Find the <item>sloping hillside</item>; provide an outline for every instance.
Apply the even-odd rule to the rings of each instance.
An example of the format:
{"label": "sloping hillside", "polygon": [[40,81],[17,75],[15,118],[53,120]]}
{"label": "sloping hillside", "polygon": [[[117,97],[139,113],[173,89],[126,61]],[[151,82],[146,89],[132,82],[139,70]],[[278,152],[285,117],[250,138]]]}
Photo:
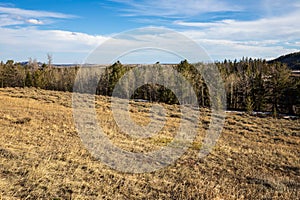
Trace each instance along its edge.
{"label": "sloping hillside", "polygon": [[[170,199],[300,199],[300,131],[299,120],[293,120],[266,118],[261,118],[235,113],[228,113],[223,132],[211,154],[201,160],[197,156],[210,119],[208,110],[201,110],[199,129],[199,135],[186,154],[172,165],[152,173],[138,174],[121,173],[111,169],[99,161],[93,158],[83,145],[75,127],[72,116],[71,93],[57,92],[26,88],[22,89],[7,88],[0,90],[0,199]],[[99,121],[104,131],[113,142],[120,147],[135,152],[150,151],[165,145],[171,140],[174,133],[178,127],[180,114],[177,106],[160,104],[167,109],[167,118],[166,125],[162,132],[152,138],[136,139],[121,133],[113,119],[108,98],[97,96],[96,107]],[[132,102],[130,106],[131,117],[139,123],[147,123],[151,104],[140,102]]]}
{"label": "sloping hillside", "polygon": [[280,57],[273,60],[269,61],[269,63],[277,62],[281,62],[282,63],[287,64],[288,67],[293,70],[300,70],[300,52],[295,52],[297,53],[293,53],[281,56]]}

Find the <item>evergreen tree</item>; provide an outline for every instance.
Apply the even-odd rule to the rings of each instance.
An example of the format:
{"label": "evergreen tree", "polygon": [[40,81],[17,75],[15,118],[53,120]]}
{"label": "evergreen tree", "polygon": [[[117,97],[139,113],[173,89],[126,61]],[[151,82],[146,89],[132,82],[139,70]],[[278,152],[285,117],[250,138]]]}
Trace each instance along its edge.
{"label": "evergreen tree", "polygon": [[279,63],[275,63],[270,66],[270,70],[267,78],[269,79],[269,93],[270,101],[272,105],[272,111],[275,117],[277,117],[278,112],[280,112],[279,107],[279,101],[282,96],[284,93],[285,88],[286,88],[290,87],[291,81],[290,76],[291,78],[291,72],[287,67],[286,65]]}

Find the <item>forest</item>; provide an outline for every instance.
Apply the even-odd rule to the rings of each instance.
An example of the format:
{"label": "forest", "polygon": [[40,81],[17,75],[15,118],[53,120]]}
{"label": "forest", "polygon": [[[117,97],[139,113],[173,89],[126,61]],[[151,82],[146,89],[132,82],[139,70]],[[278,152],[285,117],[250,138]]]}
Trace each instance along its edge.
{"label": "forest", "polygon": [[[275,117],[281,114],[300,115],[300,77],[293,74],[290,68],[285,64],[278,62],[268,62],[262,59],[244,58],[238,61],[225,60],[221,62],[214,63],[219,69],[225,87],[226,93],[227,110],[245,111],[249,113],[258,112],[268,112]],[[15,62],[12,60],[0,63],[0,87],[34,87],[48,90],[67,91],[72,92],[75,79],[80,66],[68,67],[58,67],[51,64],[51,62],[42,64],[31,60],[25,64]],[[210,95],[206,84],[203,78],[193,65],[186,60],[170,66],[186,78],[192,86],[196,94],[198,101],[200,107],[210,107]],[[138,65],[124,65],[118,61],[110,66],[106,67],[100,77],[90,77],[99,80],[95,94],[100,95],[111,96],[115,85],[122,76],[127,72]],[[178,100],[172,91],[160,85],[153,85],[147,84],[137,89],[131,97],[133,99],[142,99],[154,102],[163,102],[169,104],[178,104]],[[137,73],[132,79],[130,84],[134,84],[139,75]],[[209,67],[209,64],[201,64],[205,67]],[[163,69],[164,65],[157,64]]]}

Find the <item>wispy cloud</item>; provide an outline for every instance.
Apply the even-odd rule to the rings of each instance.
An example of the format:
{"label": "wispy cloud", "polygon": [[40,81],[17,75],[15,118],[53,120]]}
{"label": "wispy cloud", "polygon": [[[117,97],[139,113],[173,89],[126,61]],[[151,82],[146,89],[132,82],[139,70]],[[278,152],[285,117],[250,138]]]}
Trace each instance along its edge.
{"label": "wispy cloud", "polygon": [[124,5],[128,7],[121,10],[124,16],[154,16],[158,17],[179,18],[183,18],[193,16],[204,13],[226,11],[236,11],[240,10],[240,7],[235,5],[230,4],[223,1],[213,0],[183,0],[185,1],[179,0],[110,0],[110,1]]}
{"label": "wispy cloud", "polygon": [[0,14],[0,27],[3,26],[16,25],[23,24],[24,22],[24,20],[9,16],[10,15],[4,14]]}
{"label": "wispy cloud", "polygon": [[4,7],[0,7],[0,13],[3,13],[17,16],[30,17],[40,17],[59,18],[63,18],[67,19],[68,18],[72,18],[76,16],[72,15],[69,15],[61,13],[53,12],[44,11],[28,10],[18,8]]}
{"label": "wispy cloud", "polygon": [[33,10],[29,10],[11,7],[6,7],[2,5],[2,7],[0,4],[0,26],[19,25],[29,24],[40,25],[45,24],[45,21],[49,22],[50,20],[47,19],[67,19],[74,18],[77,16],[55,12],[41,11]]}
{"label": "wispy cloud", "polygon": [[177,21],[173,23],[177,25],[193,27],[194,29],[194,33],[198,32],[202,38],[218,39],[223,38],[221,39],[243,40],[247,41],[256,40],[272,40],[272,39],[284,41],[285,40],[300,40],[300,25],[299,21],[300,15],[300,9],[296,11],[282,16],[278,16],[269,18],[264,18],[256,20],[247,21],[227,20],[205,23],[207,22],[191,22]]}

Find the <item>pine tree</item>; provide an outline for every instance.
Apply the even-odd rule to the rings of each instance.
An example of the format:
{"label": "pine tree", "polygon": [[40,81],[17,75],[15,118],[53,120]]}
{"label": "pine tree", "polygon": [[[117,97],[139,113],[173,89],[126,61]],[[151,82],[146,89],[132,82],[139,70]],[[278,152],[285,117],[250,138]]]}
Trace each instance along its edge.
{"label": "pine tree", "polygon": [[269,89],[270,101],[272,105],[272,110],[274,117],[277,117],[279,111],[279,101],[283,94],[285,89],[289,87],[291,83],[291,78],[290,80],[291,75],[291,71],[288,69],[286,65],[279,63],[275,63],[270,66],[269,77],[268,75],[269,81]]}

